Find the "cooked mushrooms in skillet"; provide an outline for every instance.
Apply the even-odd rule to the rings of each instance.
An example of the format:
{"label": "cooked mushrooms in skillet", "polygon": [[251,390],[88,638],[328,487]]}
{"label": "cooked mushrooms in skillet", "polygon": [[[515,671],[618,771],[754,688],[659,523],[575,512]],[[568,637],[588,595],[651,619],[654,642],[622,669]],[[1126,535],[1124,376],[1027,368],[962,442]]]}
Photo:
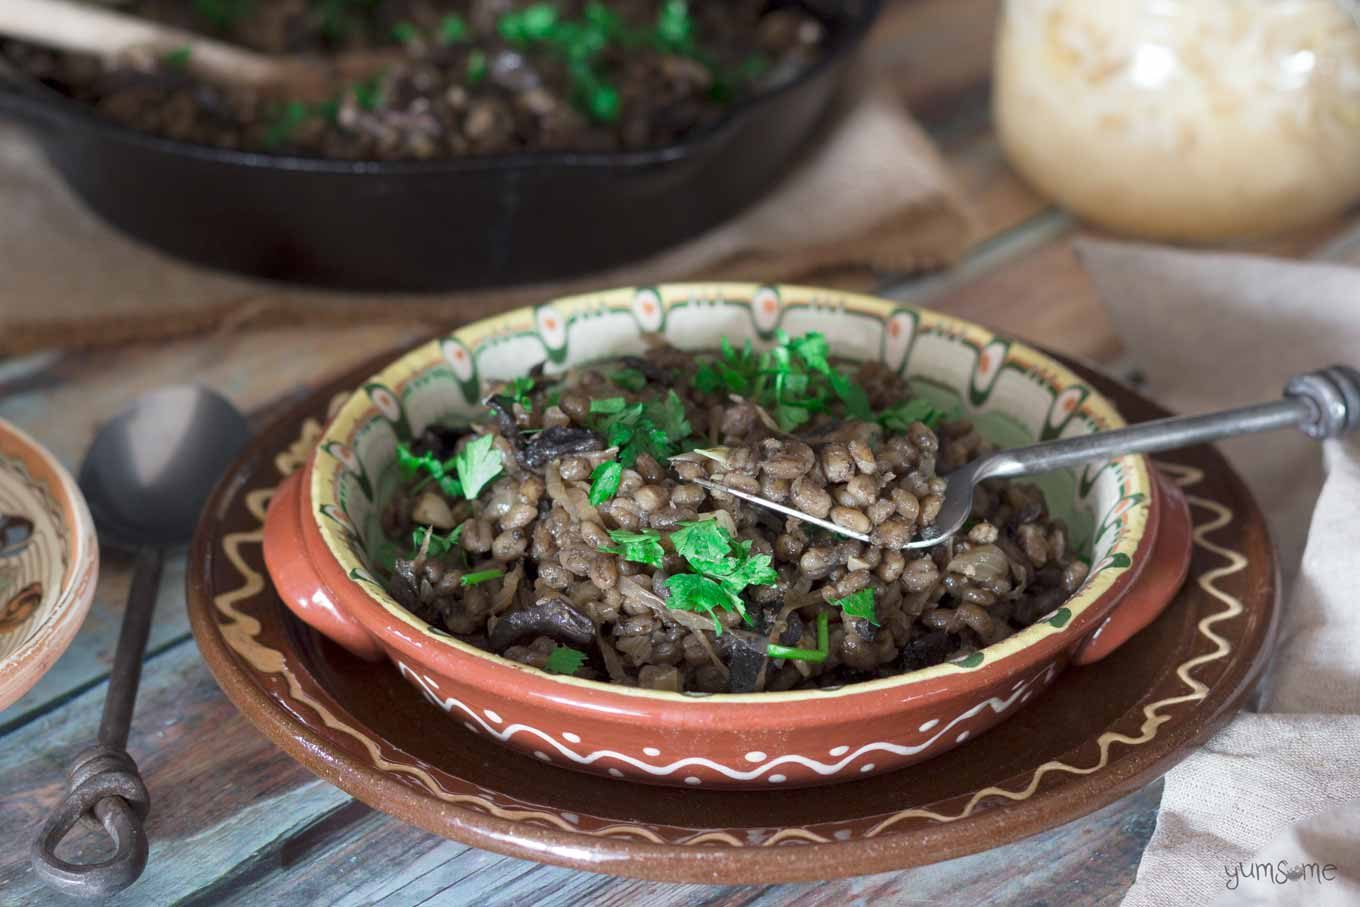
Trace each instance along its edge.
{"label": "cooked mushrooms in skillet", "polygon": [[16,42],[0,43],[0,54],[33,77],[125,124],[174,139],[230,148],[351,159],[425,159],[535,151],[627,151],[667,146],[718,120],[733,103],[790,81],[824,55],[827,28],[798,4],[748,0],[261,0],[132,0],[117,4],[122,11],[267,53],[311,56],[390,48],[396,61],[378,75],[336,88],[331,99],[307,102],[199,81],[189,73],[189,47],[160,56],[131,54],[111,67],[99,59],[58,53]]}

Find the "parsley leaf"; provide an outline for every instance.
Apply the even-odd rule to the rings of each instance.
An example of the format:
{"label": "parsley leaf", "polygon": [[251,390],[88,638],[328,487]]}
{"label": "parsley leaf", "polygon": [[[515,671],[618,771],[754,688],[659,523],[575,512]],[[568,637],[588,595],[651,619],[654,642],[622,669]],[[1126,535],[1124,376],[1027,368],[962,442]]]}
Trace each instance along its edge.
{"label": "parsley leaf", "polygon": [[472,586],[506,575],[503,569],[487,569],[465,574],[461,577],[460,582],[462,586]]}
{"label": "parsley leaf", "polygon": [[875,417],[869,404],[867,394],[861,386],[838,372],[833,371],[828,376],[832,389],[845,406],[848,413],[856,419],[863,421],[872,421]]}
{"label": "parsley leaf", "polygon": [[618,544],[614,546],[602,546],[599,551],[617,555],[626,560],[656,567],[661,567],[665,552],[660,543],[660,533],[649,530],[640,533],[623,530],[611,530],[609,533],[612,540]]}
{"label": "parsley leaf", "polygon": [[771,564],[771,557],[767,555],[754,555],[739,562],[733,561],[733,567],[729,570],[702,570],[717,579],[724,587],[737,594],[748,585],[772,585],[779,579]]}
{"label": "parsley leaf", "polygon": [[607,377],[610,382],[623,389],[635,392],[640,391],[645,387],[647,380],[645,376],[641,371],[631,368],[624,368],[611,372]]}
{"label": "parsley leaf", "polygon": [[627,406],[627,402],[623,396],[615,397],[592,399],[590,403],[589,412],[593,414],[617,414],[623,412]]}
{"label": "parsley leaf", "polygon": [[689,436],[692,430],[686,416],[683,403],[673,390],[663,400],[630,404],[621,396],[591,400],[590,412],[605,416],[596,427],[605,435],[608,446],[620,448],[618,462],[624,467],[631,467],[636,461],[638,455],[645,452],[660,460],[668,459],[674,451],[673,444]]}
{"label": "parsley leaf", "polygon": [[420,39],[420,31],[414,24],[408,21],[401,21],[392,26],[391,33],[393,38],[402,44],[410,44]]}
{"label": "parsley leaf", "polygon": [[841,608],[845,615],[867,619],[877,627],[880,622],[876,619],[874,593],[873,588],[864,588],[850,595],[833,601],[832,604]]}
{"label": "parsley leaf", "polygon": [[569,675],[574,675],[583,665],[586,659],[586,654],[578,650],[558,644],[549,655],[544,670],[550,673]]}
{"label": "parsley leaf", "polygon": [[919,421],[931,428],[935,427],[943,417],[942,413],[926,400],[918,398],[900,403],[879,413],[877,419],[887,431],[895,433],[904,433],[908,431],[912,423]]}
{"label": "parsley leaf", "polygon": [[474,49],[469,53],[466,64],[466,81],[470,84],[476,85],[486,79],[489,68],[486,53],[479,49]]}
{"label": "parsley leaf", "polygon": [[715,518],[702,521],[686,522],[680,523],[681,528],[671,533],[670,538],[676,552],[691,562],[719,562],[730,554],[731,535],[719,525]]}
{"label": "parsley leaf", "polygon": [[744,396],[751,394],[759,374],[760,365],[748,339],[740,353],[735,350],[725,335],[721,342],[721,355],[718,360],[703,365],[696,371],[693,383],[696,388],[705,393],[734,393]]}
{"label": "parsley leaf", "polygon": [[452,461],[442,463],[432,454],[415,455],[405,443],[399,442],[396,449],[397,464],[402,476],[408,480],[423,472],[434,478],[442,491],[451,498],[463,497],[463,484],[450,473]]}
{"label": "parsley leaf", "polygon": [[589,493],[589,500],[591,505],[597,507],[612,498],[617,492],[621,481],[623,466],[615,460],[603,462],[596,466],[591,475],[592,483]]}
{"label": "parsley leaf", "polygon": [[412,558],[425,546],[425,536],[429,536],[429,544],[426,550],[427,557],[441,557],[445,555],[457,545],[466,525],[465,521],[442,537],[433,531],[432,527],[419,526],[412,531]]}
{"label": "parsley leaf", "polygon": [[670,576],[665,582],[670,594],[667,604],[669,608],[708,614],[712,617],[716,633],[722,634],[722,625],[715,611],[720,610],[735,610],[745,618],[745,610],[741,599],[717,581],[698,574],[684,573]]}
{"label": "parsley leaf", "polygon": [[[667,579],[667,588],[673,590],[670,607],[710,612],[717,607],[736,612],[749,622],[740,594],[748,585],[770,585],[778,581],[769,555],[751,555],[752,541],[734,541],[730,533],[714,520],[681,523],[681,528],[670,534],[670,539],[677,553],[686,559],[694,574],[677,574]],[[716,632],[721,633],[721,626],[715,615]],[[678,588],[679,599],[674,594]]]}
{"label": "parsley leaf", "polygon": [[678,442],[692,434],[692,428],[687,418],[684,404],[672,388],[663,401],[650,404],[645,409],[647,418],[663,433],[668,442]]}
{"label": "parsley leaf", "polygon": [[780,331],[779,341],[796,353],[808,367],[822,374],[830,374],[832,370],[829,360],[829,344],[823,335],[818,332],[810,332],[795,340],[789,339],[788,335]]}
{"label": "parsley leaf", "polygon": [[164,66],[173,69],[182,70],[186,69],[192,57],[192,48],[188,46],[183,46],[171,50],[167,52],[162,56],[161,61]]}
{"label": "parsley leaf", "polygon": [[816,663],[824,662],[829,655],[829,621],[827,612],[823,610],[818,613],[816,620],[816,625],[818,645],[818,649],[809,649],[793,648],[775,644],[769,644],[766,651],[769,658],[776,659],[790,659]]}
{"label": "parsley leaf", "polygon": [[506,385],[505,392],[515,403],[519,403],[527,411],[532,412],[533,406],[530,393],[536,385],[534,379],[526,376],[521,376],[514,379]]}
{"label": "parsley leaf", "polygon": [[467,25],[460,16],[451,13],[442,18],[438,27],[437,37],[440,44],[445,46],[466,40],[468,33]]}
{"label": "parsley leaf", "polygon": [[465,445],[463,449],[453,456],[452,462],[462,486],[464,496],[469,500],[475,499],[488,482],[501,473],[503,465],[501,452],[494,447],[495,436],[488,434],[481,436]]}

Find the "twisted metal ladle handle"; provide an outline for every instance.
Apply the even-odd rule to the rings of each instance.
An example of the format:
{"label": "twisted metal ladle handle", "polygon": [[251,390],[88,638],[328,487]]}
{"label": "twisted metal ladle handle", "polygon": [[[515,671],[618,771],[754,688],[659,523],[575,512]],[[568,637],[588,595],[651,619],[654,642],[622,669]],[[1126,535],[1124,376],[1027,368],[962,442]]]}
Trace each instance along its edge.
{"label": "twisted metal ladle handle", "polygon": [[[50,816],[31,846],[30,857],[35,872],[48,886],[74,897],[102,898],[125,889],[138,879],[146,865],[150,846],[142,826],[150,805],[148,791],[126,747],[163,562],[160,550],[146,547],[137,554],[128,603],[114,658],[97,744],[81,752],[70,766],[66,796]],[[106,833],[114,848],[113,855],[96,863],[75,864],[57,856],[58,845],[78,824],[95,833]]]}
{"label": "twisted metal ladle handle", "polygon": [[1284,392],[1286,397],[1306,401],[1313,409],[1312,415],[1300,423],[1299,428],[1313,438],[1319,440],[1334,438],[1360,426],[1360,371],[1347,366],[1337,365],[1294,377],[1287,384]]}

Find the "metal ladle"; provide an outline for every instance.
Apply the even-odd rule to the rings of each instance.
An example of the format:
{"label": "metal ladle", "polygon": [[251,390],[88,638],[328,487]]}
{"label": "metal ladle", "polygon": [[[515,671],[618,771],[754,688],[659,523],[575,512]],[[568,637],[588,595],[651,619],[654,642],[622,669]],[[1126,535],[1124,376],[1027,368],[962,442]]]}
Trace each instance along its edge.
{"label": "metal ladle", "polygon": [[[1282,400],[1203,415],[1160,419],[1118,429],[998,452],[975,460],[944,476],[946,483],[943,505],[934,521],[903,547],[909,549],[930,547],[946,541],[962,528],[972,512],[975,487],[985,479],[1033,475],[1120,455],[1165,451],[1252,433],[1296,427],[1316,440],[1331,439],[1360,426],[1360,372],[1344,365],[1296,376],[1286,386]],[[695,484],[807,522],[852,539],[873,544],[872,537],[753,494],[706,480],[696,480]]]}
{"label": "metal ladle", "polygon": [[[148,842],[142,827],[150,799],[126,746],[165,550],[188,540],[209,492],[250,435],[245,419],[224,397],[199,386],[176,386],[149,393],[97,431],[78,478],[104,545],[136,551],[134,572],[103,711],[97,744],[79,753],[69,769],[67,795],[47,821],[30,849],[34,870],[51,887],[74,896],[103,897],[128,887],[139,877],[147,862]],[[58,845],[77,824],[108,835],[115,853],[104,861],[82,864],[68,862],[55,855]]]}

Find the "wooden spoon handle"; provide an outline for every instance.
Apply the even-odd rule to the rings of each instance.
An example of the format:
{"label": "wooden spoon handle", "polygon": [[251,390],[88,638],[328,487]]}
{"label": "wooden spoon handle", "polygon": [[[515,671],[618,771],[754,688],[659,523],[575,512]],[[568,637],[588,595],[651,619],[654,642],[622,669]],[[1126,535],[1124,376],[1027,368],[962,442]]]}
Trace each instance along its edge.
{"label": "wooden spoon handle", "polygon": [[244,85],[263,86],[283,82],[279,63],[266,56],[187,32],[95,6],[59,0],[3,0],[0,4],[0,34],[59,50],[89,54],[111,60],[139,48],[159,56],[183,49],[189,50],[186,66],[196,74],[214,81]]}

